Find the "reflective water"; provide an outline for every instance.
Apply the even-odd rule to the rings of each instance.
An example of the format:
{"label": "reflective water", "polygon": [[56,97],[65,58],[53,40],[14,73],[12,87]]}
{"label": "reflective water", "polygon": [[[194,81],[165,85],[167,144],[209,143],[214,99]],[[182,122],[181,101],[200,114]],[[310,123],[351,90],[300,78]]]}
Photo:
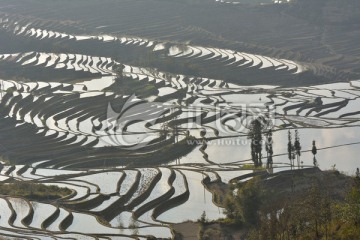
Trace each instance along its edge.
{"label": "reflective water", "polygon": [[186,176],[188,182],[190,195],[188,201],[183,204],[179,206],[169,210],[158,217],[158,221],[159,220],[167,222],[176,223],[182,222],[187,220],[191,220],[195,221],[200,218],[200,217],[204,210],[208,219],[212,220],[220,218],[224,216],[223,212],[221,208],[216,207],[212,201],[212,194],[205,189],[201,182],[204,177],[201,173],[190,171],[185,170],[181,172],[183,172]]}

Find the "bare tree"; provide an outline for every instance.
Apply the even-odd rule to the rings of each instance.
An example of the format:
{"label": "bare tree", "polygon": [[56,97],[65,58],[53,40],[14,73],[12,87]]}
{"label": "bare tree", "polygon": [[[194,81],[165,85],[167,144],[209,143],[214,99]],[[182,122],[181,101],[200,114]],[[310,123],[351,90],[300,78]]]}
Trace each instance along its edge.
{"label": "bare tree", "polygon": [[300,163],[301,149],[300,140],[298,130],[295,130],[295,136],[294,147],[296,154],[297,161],[298,165],[298,168],[300,168]]}

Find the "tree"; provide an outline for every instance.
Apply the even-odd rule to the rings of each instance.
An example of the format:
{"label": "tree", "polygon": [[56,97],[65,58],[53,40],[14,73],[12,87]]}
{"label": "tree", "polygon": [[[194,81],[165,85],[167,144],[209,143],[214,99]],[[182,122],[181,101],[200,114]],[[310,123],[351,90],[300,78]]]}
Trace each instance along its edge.
{"label": "tree", "polygon": [[198,221],[202,223],[207,223],[208,221],[206,214],[206,213],[204,210],[203,213],[201,215],[199,220]]}
{"label": "tree", "polygon": [[292,170],[293,164],[293,157],[294,153],[293,152],[294,148],[292,142],[292,138],[290,130],[288,130],[288,157],[290,161],[290,165]]}
{"label": "tree", "polygon": [[272,159],[273,154],[272,139],[272,130],[270,129],[267,133],[266,145],[265,146],[267,154],[267,168],[271,168],[273,163],[273,157]]}
{"label": "tree", "polygon": [[319,188],[319,186],[313,186],[310,190],[307,197],[304,202],[304,206],[308,206],[302,210],[306,220],[309,224],[309,230],[313,232],[314,236],[314,239],[320,239],[321,231],[323,228],[326,234],[328,231],[328,226],[331,220],[331,208],[329,196],[325,191]]}
{"label": "tree", "polygon": [[169,131],[170,128],[167,122],[165,122],[161,124],[160,127],[160,137],[164,138],[165,139],[167,138],[169,133],[170,133],[170,129]]}
{"label": "tree", "polygon": [[349,224],[353,226],[359,227],[360,225],[360,178],[355,176],[353,186],[348,194],[346,198],[346,204],[342,207],[341,211],[341,215],[342,221]]}
{"label": "tree", "polygon": [[135,92],[132,87],[134,87],[128,84],[129,80],[128,77],[125,76],[125,72],[124,71],[125,67],[122,63],[121,65],[118,65],[115,69],[116,77],[114,78],[114,82],[108,89],[113,91],[124,95],[128,95]]}
{"label": "tree", "polygon": [[313,158],[313,163],[315,167],[318,166],[317,160],[316,159],[317,149],[315,140],[313,140],[312,145],[312,153],[314,157]]}
{"label": "tree", "polygon": [[300,164],[301,148],[299,134],[297,128],[295,131],[295,136],[294,147],[296,154],[298,166],[298,168],[300,168]]}
{"label": "tree", "polygon": [[280,209],[272,207],[271,209],[261,207],[259,213],[259,224],[255,234],[251,239],[262,239],[266,240],[271,239],[328,239],[332,217],[330,195],[316,184],[307,191],[301,195],[290,197],[279,204]]}
{"label": "tree", "polygon": [[260,118],[258,118],[251,122],[250,127],[249,136],[247,137],[251,139],[251,154],[255,167],[261,166],[262,164],[262,142],[263,138],[262,135],[262,131],[264,126],[264,122],[262,118],[258,117]]}
{"label": "tree", "polygon": [[241,222],[241,220],[239,212],[237,208],[237,205],[235,200],[233,196],[228,195],[225,200],[224,203],[224,208],[225,208],[224,212],[228,218],[233,219],[238,222]]}
{"label": "tree", "polygon": [[262,202],[262,190],[260,182],[260,179],[255,177],[247,182],[239,189],[235,198],[235,204],[231,206],[236,208],[232,214],[235,218],[236,221],[245,223],[246,224],[255,226],[258,224],[259,218],[258,212],[259,212]]}

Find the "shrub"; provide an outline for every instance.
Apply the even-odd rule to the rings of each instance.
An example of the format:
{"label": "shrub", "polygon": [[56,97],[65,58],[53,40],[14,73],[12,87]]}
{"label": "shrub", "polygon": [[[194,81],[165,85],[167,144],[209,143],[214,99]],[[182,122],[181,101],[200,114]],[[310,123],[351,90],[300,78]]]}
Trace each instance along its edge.
{"label": "shrub", "polygon": [[71,194],[71,190],[67,188],[61,188],[57,186],[53,185],[47,186],[47,185],[29,182],[15,181],[15,182],[3,184],[0,184],[0,195],[6,195],[18,197],[22,197],[39,200],[51,200],[61,198]]}

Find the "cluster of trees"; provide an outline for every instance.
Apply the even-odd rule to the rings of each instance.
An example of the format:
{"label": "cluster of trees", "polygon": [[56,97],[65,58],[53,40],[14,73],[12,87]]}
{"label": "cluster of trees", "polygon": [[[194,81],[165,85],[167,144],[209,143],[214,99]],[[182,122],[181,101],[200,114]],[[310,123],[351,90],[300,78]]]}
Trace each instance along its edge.
{"label": "cluster of trees", "polygon": [[354,177],[354,183],[345,200],[337,201],[331,198],[331,194],[322,186],[315,184],[310,187],[300,195],[289,196],[287,199],[278,199],[278,201],[274,201],[274,193],[270,190],[266,190],[260,179],[254,179],[247,182],[240,187],[236,194],[228,197],[225,202],[225,206],[227,217],[251,230],[249,231],[247,239],[357,239],[360,234],[360,176]]}
{"label": "cluster of trees", "polygon": [[291,169],[294,165],[295,167],[295,159],[297,159],[297,164],[299,169],[300,168],[300,164],[301,148],[300,139],[299,135],[298,130],[295,130],[295,136],[294,143],[292,143],[292,137],[290,129],[288,132],[288,157],[290,161]]}
{"label": "cluster of trees", "polygon": [[263,198],[263,192],[261,188],[260,179],[257,177],[251,180],[250,180],[245,183],[238,189],[234,195],[229,195],[225,200],[225,213],[229,219],[233,219],[236,223],[251,226],[256,226],[258,223],[258,212],[262,204]]}
{"label": "cluster of trees", "polygon": [[[293,168],[295,165],[295,158],[297,161],[298,168],[300,168],[300,163],[302,166],[303,162],[301,160],[300,162],[301,150],[302,148],[300,142],[300,138],[298,130],[295,130],[295,138],[293,144],[292,141],[292,137],[290,129],[288,132],[288,157],[290,161],[291,168]],[[312,150],[311,150],[314,157],[313,158],[313,164],[316,168],[318,165],[316,158],[317,151],[316,142],[317,141],[313,140],[312,145]]]}
{"label": "cluster of trees", "polygon": [[[272,136],[273,134],[271,129],[265,129],[268,124],[265,118],[260,117],[251,122],[248,137],[251,141],[250,150],[251,148],[251,157],[255,167],[262,167],[262,158],[263,134],[265,138],[265,148],[267,155],[266,159],[267,159],[266,167],[271,169],[273,162],[273,140]],[[303,162],[300,161],[302,146],[301,148],[300,137],[298,130],[296,128],[294,136],[294,142],[292,142],[292,135],[290,129],[288,132],[288,147],[287,145],[288,153],[288,157],[290,161],[291,168],[295,167],[295,158],[299,169]],[[319,166],[316,159],[317,149],[315,139],[312,144],[312,152],[314,156],[313,161],[314,166]]]}
{"label": "cluster of trees", "polygon": [[266,128],[269,124],[269,122],[266,117],[260,117],[252,121],[250,125],[250,130],[248,136],[248,137],[251,141],[251,146],[250,144],[251,152],[251,156],[254,163],[255,167],[260,167],[263,165],[262,160],[263,137],[264,134],[265,136],[265,149],[267,154],[266,159],[267,159],[267,163],[266,164],[267,168],[271,168],[273,163],[273,147],[272,130]]}

